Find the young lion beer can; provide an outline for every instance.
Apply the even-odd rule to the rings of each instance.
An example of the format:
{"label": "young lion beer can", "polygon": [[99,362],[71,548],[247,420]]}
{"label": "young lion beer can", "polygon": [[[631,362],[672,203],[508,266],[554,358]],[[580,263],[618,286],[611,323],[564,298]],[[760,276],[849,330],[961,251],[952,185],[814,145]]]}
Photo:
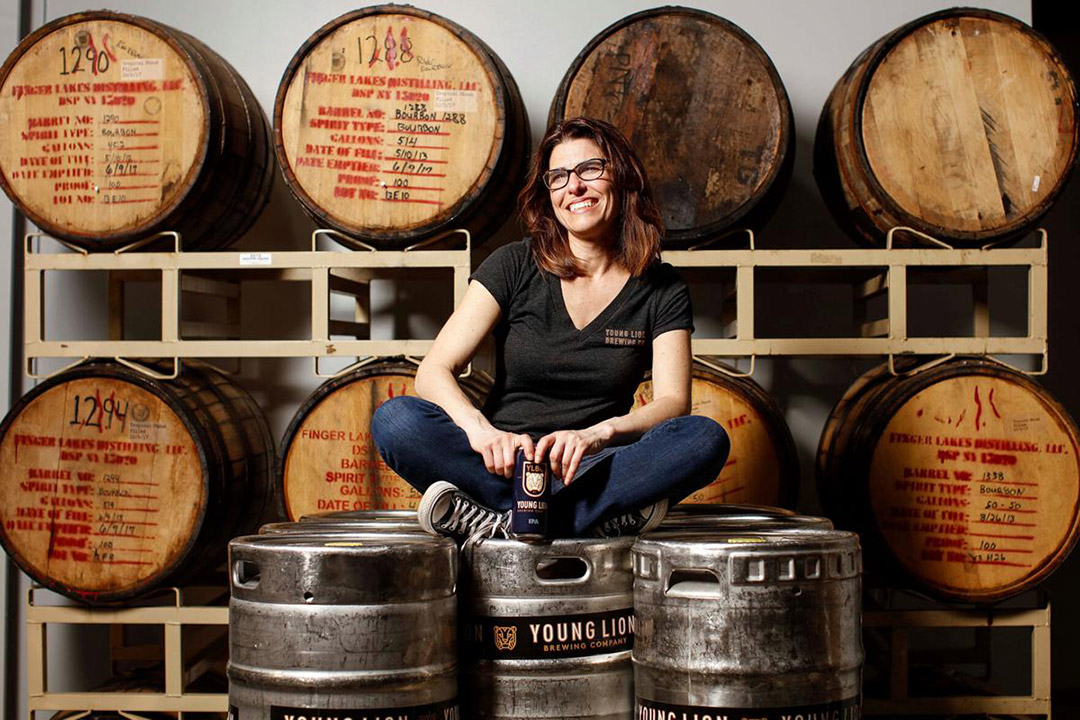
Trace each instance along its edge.
{"label": "young lion beer can", "polygon": [[551,492],[549,463],[545,462],[531,462],[526,460],[524,452],[520,447],[516,452],[514,483],[514,503],[512,507],[512,530],[518,539],[529,540],[545,540],[548,532],[548,509]]}

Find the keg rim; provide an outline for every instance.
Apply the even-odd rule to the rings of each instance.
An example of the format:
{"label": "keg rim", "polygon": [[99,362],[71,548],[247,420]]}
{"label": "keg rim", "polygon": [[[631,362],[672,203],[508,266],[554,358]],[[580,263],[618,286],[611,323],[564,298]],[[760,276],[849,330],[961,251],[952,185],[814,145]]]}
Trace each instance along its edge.
{"label": "keg rim", "polygon": [[329,550],[377,550],[384,546],[404,547],[413,546],[420,547],[429,546],[434,548],[449,547],[457,547],[450,537],[430,535],[418,529],[416,532],[391,533],[374,531],[338,532],[310,532],[257,534],[240,536],[230,541],[230,550],[234,547],[264,548],[272,547],[276,550],[287,551],[291,549],[304,550],[317,550],[325,548]]}
{"label": "keg rim", "polygon": [[675,548],[692,548],[696,547],[729,549],[742,547],[751,550],[758,548],[765,549],[798,545],[845,545],[854,541],[857,546],[860,538],[856,532],[809,527],[805,528],[778,528],[774,529],[718,531],[712,532],[681,528],[674,528],[646,533],[638,538],[634,546],[667,546]]}

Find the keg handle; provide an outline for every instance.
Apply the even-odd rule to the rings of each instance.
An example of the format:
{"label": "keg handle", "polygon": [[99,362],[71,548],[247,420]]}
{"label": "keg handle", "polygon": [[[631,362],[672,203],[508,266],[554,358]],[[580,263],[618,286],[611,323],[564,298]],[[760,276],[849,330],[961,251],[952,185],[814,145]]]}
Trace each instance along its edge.
{"label": "keg handle", "polygon": [[537,559],[534,572],[537,581],[546,585],[563,585],[583,583],[588,581],[593,573],[593,566],[586,558],[573,555],[546,555]]}
{"label": "keg handle", "polygon": [[261,569],[257,563],[248,560],[242,559],[234,559],[232,565],[232,578],[233,584],[237,587],[250,590],[256,589],[261,581]]}
{"label": "keg handle", "polygon": [[751,377],[755,371],[756,359],[756,354],[749,355],[750,361],[750,369],[744,373],[706,359],[706,356],[694,355],[692,359],[724,375],[734,378],[742,378]]}
{"label": "keg handle", "polygon": [[721,581],[719,576],[713,568],[691,568],[675,567],[668,572],[666,581],[664,585],[664,595],[673,597],[696,598],[719,598]]}

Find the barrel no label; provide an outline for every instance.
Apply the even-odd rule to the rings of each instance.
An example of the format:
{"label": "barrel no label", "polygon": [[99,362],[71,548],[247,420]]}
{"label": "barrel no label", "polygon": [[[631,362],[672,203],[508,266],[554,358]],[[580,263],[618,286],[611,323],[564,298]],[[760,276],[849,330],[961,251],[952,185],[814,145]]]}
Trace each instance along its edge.
{"label": "barrel no label", "polygon": [[868,551],[867,570],[880,577],[899,567],[917,587],[949,600],[993,601],[1036,585],[1063,561],[1075,543],[1080,522],[1080,472],[1076,426],[1062,407],[1028,377],[987,360],[966,358],[907,377],[894,377],[882,368],[865,375],[838,404],[826,424],[819,449],[818,476],[823,503],[840,525],[860,530]]}
{"label": "barrel no label", "polygon": [[[371,416],[382,401],[402,395],[415,395],[414,382],[416,365],[407,361],[388,360],[370,364],[320,386],[300,408],[290,424],[281,445],[278,473],[279,494],[284,504],[284,514],[292,521],[306,515],[330,511],[357,511],[381,509],[416,509],[421,495],[383,462],[370,435]],[[485,396],[491,384],[486,374],[476,373],[460,381],[464,390],[477,402]]]}
{"label": "barrel no label", "polygon": [[713,238],[729,229],[758,224],[776,203],[790,177],[794,154],[794,126],[786,90],[768,55],[745,31],[716,15],[688,8],[665,7],[632,14],[600,32],[575,59],[559,86],[550,111],[551,123],[582,114],[611,122],[627,136],[644,163],[667,230],[666,242],[673,245]]}
{"label": "barrel no label", "polygon": [[[793,439],[778,407],[759,385],[750,379],[730,376],[699,363],[693,363],[691,392],[692,414],[710,417],[722,425],[729,435],[731,442],[731,452],[723,470],[715,480],[683,501],[687,503],[744,503],[773,506],[793,506],[797,498],[799,469]],[[652,401],[652,382],[646,379],[639,387],[635,395],[635,408]]]}
{"label": "barrel no label", "polygon": [[892,32],[863,52],[836,84],[822,112],[815,147],[814,172],[826,200],[837,219],[857,240],[870,245],[882,244],[889,228],[906,225],[958,246],[973,246],[1018,236],[1031,229],[1055,201],[1076,162],[1080,140],[1076,120],[1077,98],[1075,85],[1061,56],[1041,35],[1012,17],[988,11],[968,8],[949,10],[920,18]]}
{"label": "barrel no label", "polygon": [[247,84],[225,60],[194,38],[148,19],[104,11],[66,16],[44,26],[22,41],[0,70],[0,185],[27,216],[46,232],[90,250],[107,250],[166,229],[181,232],[187,249],[211,249],[224,246],[247,230],[268,199],[274,168],[268,123]]}
{"label": "barrel no label", "polygon": [[318,30],[297,52],[282,78],[275,105],[276,151],[289,187],[317,222],[384,249],[400,249],[430,234],[463,227],[481,235],[501,225],[512,210],[514,192],[520,187],[528,151],[528,123],[516,85],[501,61],[477,36],[443,17],[407,6],[387,5],[362,9],[339,17]]}
{"label": "barrel no label", "polygon": [[182,583],[222,562],[229,537],[258,526],[269,494],[273,447],[263,416],[245,392],[208,367],[188,366],[178,380],[156,381],[124,367],[108,363],[90,363],[43,382],[18,401],[0,426],[0,541],[16,563],[36,581],[62,593],[89,602],[125,599],[167,583]]}

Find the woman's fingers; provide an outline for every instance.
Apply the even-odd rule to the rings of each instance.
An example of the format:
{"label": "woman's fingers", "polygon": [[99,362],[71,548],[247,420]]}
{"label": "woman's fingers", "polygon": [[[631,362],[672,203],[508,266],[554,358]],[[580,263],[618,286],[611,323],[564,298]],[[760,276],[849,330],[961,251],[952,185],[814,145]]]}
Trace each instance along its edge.
{"label": "woman's fingers", "polygon": [[579,444],[574,451],[567,465],[567,470],[563,481],[565,485],[571,484],[574,479],[581,460],[584,455],[585,448],[583,444]]}
{"label": "woman's fingers", "polygon": [[524,451],[526,459],[533,463],[535,451],[533,442],[531,438],[528,434],[522,434],[519,436],[520,442],[520,446]]}
{"label": "woman's fingers", "polygon": [[554,441],[554,436],[550,434],[542,437],[537,443],[534,449],[533,458],[533,462],[543,462],[544,459],[549,449]]}
{"label": "woman's fingers", "polygon": [[503,463],[501,474],[507,478],[512,478],[514,473],[515,463],[515,455],[517,446],[516,441],[516,437],[508,434],[503,439],[501,450],[501,455]]}
{"label": "woman's fingers", "polygon": [[568,433],[562,449],[560,460],[560,465],[562,469],[562,477],[564,484],[567,478],[570,474],[570,468],[575,451],[580,445],[580,440],[575,433]]}
{"label": "woman's fingers", "polygon": [[551,470],[554,475],[561,478],[562,476],[562,457],[564,442],[564,437],[560,434],[555,436],[552,443],[548,454]]}
{"label": "woman's fingers", "polygon": [[480,453],[483,458],[485,466],[488,472],[495,473],[494,451],[490,445],[482,448]]}

